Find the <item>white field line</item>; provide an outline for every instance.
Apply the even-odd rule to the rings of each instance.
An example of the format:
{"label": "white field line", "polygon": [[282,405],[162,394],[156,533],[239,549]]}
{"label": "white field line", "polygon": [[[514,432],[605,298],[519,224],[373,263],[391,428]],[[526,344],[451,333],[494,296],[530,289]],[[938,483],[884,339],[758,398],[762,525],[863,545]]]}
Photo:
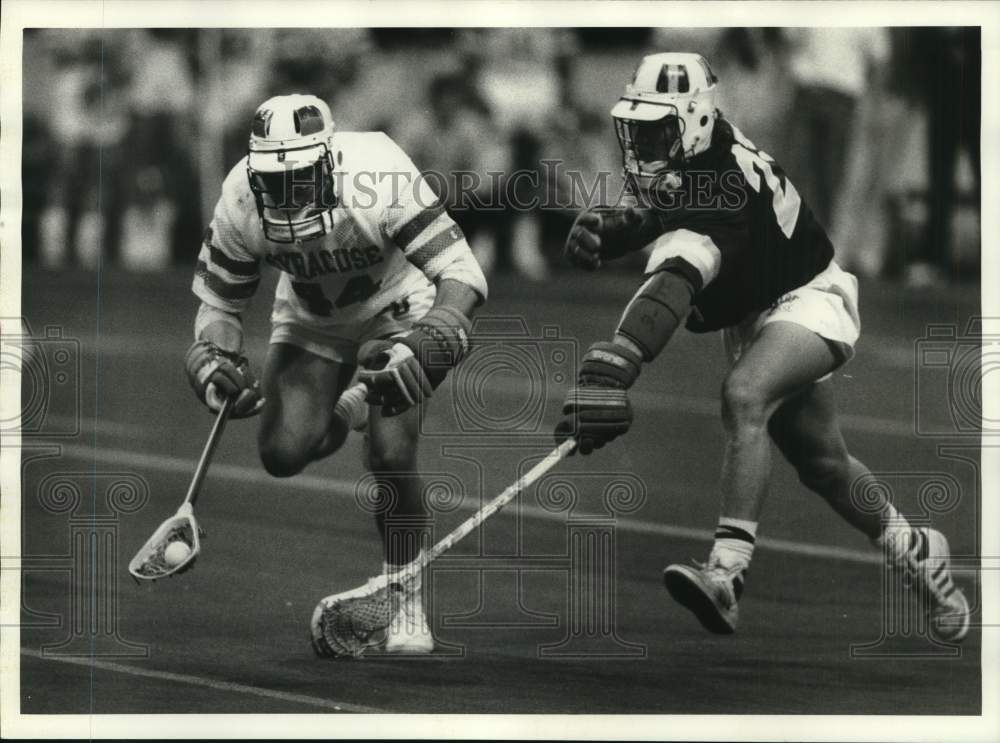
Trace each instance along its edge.
{"label": "white field line", "polygon": [[[713,417],[719,416],[720,400],[707,397],[692,397],[673,394],[635,390],[629,394],[636,410],[658,413],[680,412]],[[137,358],[163,354],[162,348],[133,336],[121,333],[109,333],[98,338],[93,336],[79,338],[82,348],[89,353],[99,351],[102,355],[123,358]],[[845,430],[887,436],[911,437],[915,435],[913,421],[898,420],[867,415],[840,414],[840,426]],[[140,439],[149,438],[149,432],[134,424],[109,421],[96,421],[86,419],[81,421],[81,432],[94,432]],[[883,362],[887,359],[884,352],[889,348],[896,362],[889,365],[901,369],[912,369],[914,363],[912,346],[900,346],[898,340],[885,338],[875,344],[869,337],[869,346],[878,352],[872,355]],[[490,380],[489,391],[504,396],[524,398],[524,387],[512,379],[494,376]],[[51,421],[61,427],[71,424],[73,420],[64,416],[53,416]],[[565,385],[550,385],[548,390],[561,398],[565,391]],[[258,344],[261,348],[254,350],[262,353],[266,345]]]}
{"label": "white field line", "polygon": [[[860,353],[880,366],[897,370],[912,370],[916,362],[916,340],[908,341],[895,336],[870,334],[863,333],[861,337]],[[99,350],[102,354],[132,358],[162,357],[164,353],[162,345],[150,344],[147,339],[125,333],[107,333],[100,336],[88,335],[75,337],[80,343],[85,352],[92,353]],[[251,347],[263,349],[267,346],[258,340],[249,342]],[[178,352],[182,355],[184,350],[182,347]]]}
{"label": "white field line", "polygon": [[[715,398],[691,397],[635,390],[629,394],[636,409],[657,412],[683,412],[714,417],[719,416],[720,402]],[[97,349],[103,355],[123,357],[132,357],[153,355],[163,356],[162,346],[145,342],[126,334],[106,334],[99,338],[91,337],[80,339],[84,348],[91,352]],[[915,435],[913,422],[862,415],[841,414],[839,418],[842,428],[846,430],[888,436],[911,437]],[[884,338],[877,344],[868,339],[870,348],[878,350],[874,357],[885,362],[887,349],[892,349],[891,355],[897,362],[890,364],[893,368],[911,370],[915,367],[912,346],[900,347],[897,341]],[[493,376],[489,387],[490,391],[503,395],[524,397],[524,388],[512,379]],[[550,385],[549,390],[561,398],[565,391],[565,386]],[[108,427],[127,427],[131,424],[109,423]],[[108,429],[109,435],[116,435],[116,431]]]}
{"label": "white field line", "polygon": [[[45,416],[44,423],[59,431],[70,431],[77,430],[79,436],[84,438],[95,433],[105,435],[116,436],[133,440],[155,440],[160,438],[160,434],[152,427],[138,424],[111,421],[106,419],[83,418],[77,419],[71,416],[50,414]],[[46,443],[50,443],[53,437],[39,436],[38,438],[44,439]],[[27,443],[31,439],[25,438],[23,442]]]}
{"label": "white field line", "polygon": [[[354,497],[356,483],[345,479],[300,475],[279,482],[258,468],[213,462],[208,476],[236,482],[278,488],[285,492],[297,489],[304,492]],[[193,473],[195,462],[193,458],[188,459],[116,449],[94,449],[88,446],[74,445],[62,445],[62,456],[114,465],[127,464],[142,470],[151,470],[189,476]],[[882,558],[877,550],[865,551],[849,548],[762,537],[756,542],[759,548],[777,553],[865,564],[879,564]],[[668,538],[680,538],[710,541],[714,537],[711,530],[645,521],[621,516],[614,525],[623,532],[643,534]],[[566,515],[549,511],[530,504],[519,504],[519,512],[527,518],[566,523]],[[478,508],[477,504],[462,502],[461,510],[472,511]]]}
{"label": "white field line", "polygon": [[47,661],[70,664],[109,672],[154,679],[167,682],[191,685],[221,691],[253,696],[320,708],[337,712],[352,713],[385,713],[387,710],[294,693],[285,692],[254,686],[211,679],[203,677],[144,668],[83,657],[48,656],[37,650],[21,648],[21,655]]}
{"label": "white field line", "polygon": [[[712,418],[719,418],[721,405],[718,399],[634,390],[629,395],[636,410],[654,413],[684,413]],[[837,417],[843,430],[893,437],[912,438],[916,437],[914,424],[910,422],[864,415],[841,414]],[[141,425],[100,419],[84,418],[79,421],[79,434],[96,433],[138,440],[152,440],[158,438],[156,432]],[[488,389],[491,393],[506,397],[524,398],[525,390],[514,379],[493,376]],[[51,414],[45,419],[60,430],[67,430],[74,427],[72,417]],[[565,392],[564,387],[552,385],[550,392],[561,398]],[[198,404],[192,397],[191,406]]]}

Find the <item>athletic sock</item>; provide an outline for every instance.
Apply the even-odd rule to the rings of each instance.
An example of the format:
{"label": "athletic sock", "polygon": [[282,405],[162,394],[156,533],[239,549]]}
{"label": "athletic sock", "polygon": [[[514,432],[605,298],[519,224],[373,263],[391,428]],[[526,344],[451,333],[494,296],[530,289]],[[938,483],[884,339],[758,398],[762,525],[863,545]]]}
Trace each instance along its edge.
{"label": "athletic sock", "polygon": [[893,505],[887,503],[883,513],[883,530],[880,536],[873,541],[874,545],[884,550],[890,562],[894,564],[903,562],[911,551],[925,549],[925,540],[919,530],[915,530],[903,515],[899,513]]}
{"label": "athletic sock", "polygon": [[335,406],[334,414],[343,420],[349,430],[354,430],[362,426],[367,421],[368,409],[365,390],[353,387],[345,391],[338,400]]}
{"label": "athletic sock", "polygon": [[757,522],[743,520],[726,517],[720,517],[714,537],[714,542],[711,555],[723,565],[727,567],[734,567],[741,566],[744,570],[748,568],[753,554],[756,536]]}

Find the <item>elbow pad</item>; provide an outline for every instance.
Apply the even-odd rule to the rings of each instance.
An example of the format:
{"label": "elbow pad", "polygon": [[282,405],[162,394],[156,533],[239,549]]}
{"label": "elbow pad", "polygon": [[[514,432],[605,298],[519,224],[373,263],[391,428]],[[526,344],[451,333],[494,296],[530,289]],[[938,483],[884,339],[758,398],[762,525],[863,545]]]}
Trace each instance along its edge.
{"label": "elbow pad", "polygon": [[652,361],[662,350],[689,311],[696,289],[688,277],[673,268],[666,268],[655,273],[645,282],[626,308],[616,332],[631,341],[642,351],[645,362]]}

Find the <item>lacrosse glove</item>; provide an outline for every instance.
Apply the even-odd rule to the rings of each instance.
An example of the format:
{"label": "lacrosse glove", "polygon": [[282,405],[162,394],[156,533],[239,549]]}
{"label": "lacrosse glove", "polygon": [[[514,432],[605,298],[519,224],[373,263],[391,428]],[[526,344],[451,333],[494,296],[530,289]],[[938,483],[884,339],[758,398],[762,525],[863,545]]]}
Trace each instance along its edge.
{"label": "lacrosse glove", "polygon": [[411,332],[400,338],[386,350],[368,353],[358,359],[362,368],[357,378],[369,388],[368,400],[370,404],[383,406],[383,415],[389,416],[396,415],[429,399],[451,370],[468,353],[471,321],[462,313],[445,305],[433,308],[413,326]]}
{"label": "lacrosse glove", "polygon": [[259,382],[254,375],[247,358],[239,354],[225,351],[209,341],[197,340],[190,346],[185,359],[185,367],[189,381],[197,397],[212,410],[217,411],[225,398],[234,398],[230,413],[230,418],[243,418],[256,415],[263,406]]}
{"label": "lacrosse glove", "polygon": [[563,408],[564,418],[557,424],[554,434],[556,443],[560,444],[568,438],[577,438],[577,450],[585,456],[628,431],[634,415],[626,392],[639,375],[642,358],[627,348],[611,342],[599,342],[592,345],[584,357],[578,377],[577,385],[568,391]]}

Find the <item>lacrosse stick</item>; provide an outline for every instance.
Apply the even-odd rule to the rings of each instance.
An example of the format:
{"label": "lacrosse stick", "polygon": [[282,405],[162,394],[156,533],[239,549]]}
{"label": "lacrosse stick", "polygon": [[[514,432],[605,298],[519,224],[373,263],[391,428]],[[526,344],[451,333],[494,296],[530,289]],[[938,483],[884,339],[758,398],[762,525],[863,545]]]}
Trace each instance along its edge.
{"label": "lacrosse stick", "polygon": [[400,603],[416,590],[416,579],[424,568],[513,500],[524,490],[570,453],[576,445],[575,439],[567,439],[500,494],[489,502],[430,549],[421,553],[417,559],[393,572],[374,577],[360,587],[322,599],[314,610],[311,620],[312,647],[318,656],[361,656],[366,649],[380,642],[397,611]]}
{"label": "lacrosse stick", "polygon": [[[233,403],[233,398],[227,398],[221,406],[200,458],[185,498],[175,515],[164,521],[138,551],[129,564],[129,571],[136,580],[154,580],[183,572],[191,568],[200,551],[200,537],[202,533],[194,516],[193,509],[208,469],[209,464],[223,432]],[[170,544],[178,541],[186,543],[190,551],[183,560],[174,565],[168,565],[164,555]]]}

